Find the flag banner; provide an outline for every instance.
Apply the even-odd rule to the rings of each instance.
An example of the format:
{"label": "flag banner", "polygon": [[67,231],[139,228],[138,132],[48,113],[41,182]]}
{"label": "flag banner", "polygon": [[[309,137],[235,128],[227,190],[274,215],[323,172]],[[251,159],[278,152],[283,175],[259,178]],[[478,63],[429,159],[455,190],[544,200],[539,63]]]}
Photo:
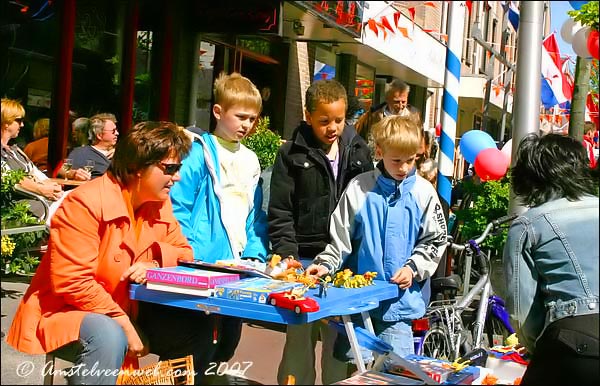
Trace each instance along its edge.
{"label": "flag banner", "polygon": [[572,90],[568,77],[564,76],[562,69],[563,68],[560,56],[560,52],[554,32],[544,39],[542,47],[541,60],[541,99],[542,103],[546,109],[569,101],[572,95]]}
{"label": "flag banner", "polygon": [[515,3],[514,1],[509,1],[508,4],[508,19],[510,23],[513,27],[515,31],[515,33],[518,29],[520,15],[518,7]]}

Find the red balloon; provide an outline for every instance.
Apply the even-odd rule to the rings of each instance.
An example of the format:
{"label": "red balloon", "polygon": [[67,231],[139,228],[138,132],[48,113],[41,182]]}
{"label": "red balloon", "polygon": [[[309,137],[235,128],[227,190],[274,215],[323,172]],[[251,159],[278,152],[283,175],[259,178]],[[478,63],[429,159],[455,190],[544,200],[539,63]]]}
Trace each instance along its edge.
{"label": "red balloon", "polygon": [[590,54],[593,58],[598,59],[599,59],[600,55],[599,50],[600,50],[599,45],[599,32],[595,30],[591,30],[589,36],[588,35],[587,47]]}
{"label": "red balloon", "polygon": [[497,180],[501,178],[506,174],[510,161],[501,151],[496,148],[489,148],[482,150],[477,154],[474,164],[475,171],[482,181]]}

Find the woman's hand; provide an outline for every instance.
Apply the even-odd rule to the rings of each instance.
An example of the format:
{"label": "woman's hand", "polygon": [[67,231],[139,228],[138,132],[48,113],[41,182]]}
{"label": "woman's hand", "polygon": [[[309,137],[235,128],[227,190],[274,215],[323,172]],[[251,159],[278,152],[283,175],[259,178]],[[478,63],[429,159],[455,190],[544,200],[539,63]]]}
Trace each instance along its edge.
{"label": "woman's hand", "polygon": [[123,274],[120,279],[120,281],[124,281],[128,279],[132,282],[139,284],[144,284],[146,281],[146,273],[149,268],[157,268],[157,264],[152,261],[148,262],[149,261],[139,261],[130,266]]}
{"label": "woman's hand", "polygon": [[58,184],[53,182],[43,182],[38,184],[39,194],[52,201],[59,200],[63,193],[62,187]]}
{"label": "woman's hand", "polygon": [[128,351],[127,355],[135,357],[141,357],[147,355],[149,351],[148,347],[144,345],[135,328],[126,314],[122,316],[116,317],[113,319],[122,327],[127,339],[128,345]]}

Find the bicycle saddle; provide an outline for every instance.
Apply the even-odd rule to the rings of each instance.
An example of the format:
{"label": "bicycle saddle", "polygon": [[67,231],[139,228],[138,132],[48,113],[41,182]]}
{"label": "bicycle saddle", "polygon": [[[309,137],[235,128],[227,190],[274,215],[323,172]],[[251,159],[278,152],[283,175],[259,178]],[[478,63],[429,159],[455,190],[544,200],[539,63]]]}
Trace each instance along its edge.
{"label": "bicycle saddle", "polygon": [[446,277],[432,278],[431,283],[432,292],[440,292],[446,290],[458,290],[460,286],[460,280],[459,275],[453,274]]}

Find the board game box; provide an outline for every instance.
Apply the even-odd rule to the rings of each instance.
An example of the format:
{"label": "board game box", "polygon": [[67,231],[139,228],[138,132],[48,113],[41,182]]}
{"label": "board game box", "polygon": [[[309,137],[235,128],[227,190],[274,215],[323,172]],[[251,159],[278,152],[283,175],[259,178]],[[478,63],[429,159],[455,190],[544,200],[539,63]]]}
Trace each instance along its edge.
{"label": "board game box", "polygon": [[269,294],[276,292],[280,292],[290,290],[295,287],[302,286],[302,284],[298,283],[287,282],[279,280],[256,277],[252,277],[229,283],[222,284],[215,287],[215,296],[235,300],[257,303],[266,304]]}

